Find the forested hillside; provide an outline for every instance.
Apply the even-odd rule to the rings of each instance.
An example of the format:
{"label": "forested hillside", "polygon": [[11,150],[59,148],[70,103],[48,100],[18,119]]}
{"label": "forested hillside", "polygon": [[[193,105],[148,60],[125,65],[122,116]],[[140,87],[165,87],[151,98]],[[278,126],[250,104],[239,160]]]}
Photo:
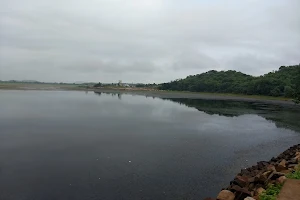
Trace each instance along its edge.
{"label": "forested hillside", "polygon": [[183,79],[172,81],[168,83],[164,83],[159,86],[159,89],[164,90],[188,91],[195,92],[202,92],[225,93],[232,93],[254,95],[262,95],[277,96],[294,97],[300,95],[300,65],[296,65],[292,66],[281,66],[278,71],[268,73],[262,76],[256,77],[245,74],[235,71],[230,70],[228,71],[219,71],[212,70],[205,73],[189,76]]}

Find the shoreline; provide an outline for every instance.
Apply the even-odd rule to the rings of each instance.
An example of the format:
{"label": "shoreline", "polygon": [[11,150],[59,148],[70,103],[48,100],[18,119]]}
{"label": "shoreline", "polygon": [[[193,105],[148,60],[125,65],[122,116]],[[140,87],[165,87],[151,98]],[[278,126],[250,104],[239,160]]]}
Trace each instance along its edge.
{"label": "shoreline", "polygon": [[[276,157],[271,158],[269,161],[263,161],[257,162],[257,164],[247,168],[241,170],[234,178],[230,183],[228,187],[222,189],[220,193],[218,194],[217,199],[236,200],[259,200],[261,195],[264,195],[270,186],[271,185],[283,185],[287,180],[298,179],[296,178],[290,178],[291,174],[295,172],[300,165],[300,144],[296,144],[280,154]],[[215,198],[207,198],[204,200],[215,200]]]}
{"label": "shoreline", "polygon": [[235,101],[252,102],[272,104],[286,105],[293,106],[293,105],[298,106],[290,99],[284,99],[276,98],[266,96],[262,96],[240,95],[236,94],[210,93],[202,93],[184,92],[172,91],[150,90],[142,90],[110,89],[101,88],[97,89],[93,89],[88,91],[114,93],[120,93],[132,95],[139,95],[149,97],[160,98],[164,99],[165,98],[171,98],[175,99],[184,98],[192,99],[215,100],[222,100]]}
{"label": "shoreline", "polygon": [[135,89],[129,88],[91,88],[79,87],[76,85],[47,85],[39,84],[33,85],[27,84],[29,85],[4,86],[4,87],[0,85],[0,90],[12,90],[31,91],[29,90],[36,91],[88,91],[110,93],[119,93],[133,95],[139,95],[149,97],[160,98],[164,99],[165,98],[171,98],[175,99],[184,98],[192,99],[215,100],[242,101],[243,102],[262,103],[282,105],[291,106],[299,106],[293,102],[292,99],[288,99],[283,97],[278,97],[251,95],[246,95],[226,93],[201,93],[181,91],[172,91],[152,90],[140,88]]}

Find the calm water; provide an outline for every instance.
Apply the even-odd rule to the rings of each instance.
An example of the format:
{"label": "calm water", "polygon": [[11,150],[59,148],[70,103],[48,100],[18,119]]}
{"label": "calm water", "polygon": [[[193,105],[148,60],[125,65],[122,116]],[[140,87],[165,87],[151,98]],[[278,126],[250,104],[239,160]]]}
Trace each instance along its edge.
{"label": "calm water", "polygon": [[155,200],[180,200],[201,199],[208,196],[214,196],[244,167],[252,165],[261,160],[267,160],[300,141],[299,127],[300,113],[297,107],[284,108],[279,106],[252,103],[180,99],[162,99],[139,96],[77,92],[43,91],[0,91],[0,200],[7,200]]}

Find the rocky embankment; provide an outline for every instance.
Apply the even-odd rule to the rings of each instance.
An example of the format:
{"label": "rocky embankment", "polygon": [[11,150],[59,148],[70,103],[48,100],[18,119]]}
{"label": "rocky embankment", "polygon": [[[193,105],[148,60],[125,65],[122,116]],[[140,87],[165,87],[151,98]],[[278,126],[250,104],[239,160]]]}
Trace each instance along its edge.
{"label": "rocky embankment", "polygon": [[[244,169],[231,181],[229,186],[221,191],[217,197],[217,200],[258,200],[260,194],[264,192],[267,189],[268,185],[278,183],[283,184],[286,178],[285,174],[286,175],[294,171],[299,164],[300,160],[300,143],[290,148],[282,153],[278,157],[274,157],[269,161],[262,161],[251,167]],[[205,200],[216,200],[213,198],[208,198]]]}

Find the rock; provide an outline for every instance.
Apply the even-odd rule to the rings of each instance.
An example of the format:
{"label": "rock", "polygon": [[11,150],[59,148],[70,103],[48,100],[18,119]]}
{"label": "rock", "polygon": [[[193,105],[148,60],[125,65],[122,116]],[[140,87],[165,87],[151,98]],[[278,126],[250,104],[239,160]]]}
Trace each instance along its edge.
{"label": "rock", "polygon": [[247,197],[243,200],[255,200],[255,199],[251,197]]}
{"label": "rock", "polygon": [[244,187],[247,185],[248,185],[249,182],[247,177],[240,176],[236,176],[236,178],[234,180],[239,186]]}
{"label": "rock", "polygon": [[264,188],[261,187],[257,189],[256,192],[256,193],[258,196],[262,194],[262,193],[266,191]]}
{"label": "rock", "polygon": [[262,174],[262,175],[266,177],[269,177],[272,172],[273,171],[267,171]]}
{"label": "rock", "polygon": [[236,185],[232,185],[230,189],[231,191],[235,192],[240,190],[242,188],[240,186]]}
{"label": "rock", "polygon": [[254,196],[252,197],[256,200],[259,200],[259,196]]}
{"label": "rock", "polygon": [[233,194],[231,191],[227,190],[223,190],[218,194],[217,199],[220,200],[234,200],[235,198],[234,192]]}
{"label": "rock", "polygon": [[299,165],[297,164],[289,164],[289,166],[288,167],[292,169],[294,169]]}
{"label": "rock", "polygon": [[282,176],[285,176],[285,174],[280,172],[274,172],[270,178],[268,179],[273,180],[278,180],[276,179]]}
{"label": "rock", "polygon": [[278,160],[274,157],[272,157],[271,160],[271,162],[276,162]]}
{"label": "rock", "polygon": [[276,183],[276,180],[270,180],[268,184],[272,184],[271,185]]}
{"label": "rock", "polygon": [[281,173],[286,174],[290,173],[291,172],[288,168],[287,170],[282,170]]}
{"label": "rock", "polygon": [[258,169],[260,170],[264,168],[269,165],[269,163],[265,161],[259,161],[261,162],[257,162]]}
{"label": "rock", "polygon": [[280,166],[285,167],[286,167],[286,160],[284,158],[279,164]]}
{"label": "rock", "polygon": [[252,195],[252,193],[248,190],[249,189],[245,187],[241,188],[241,187],[237,185],[233,185],[230,190],[235,193],[236,199],[243,199],[247,197]]}
{"label": "rock", "polygon": [[286,164],[286,160],[283,159],[275,168],[276,168],[276,171],[280,172],[287,169]]}
{"label": "rock", "polygon": [[241,175],[249,175],[250,173],[251,172],[247,169],[241,169]]}
{"label": "rock", "polygon": [[255,180],[259,182],[264,182],[269,179],[268,178],[268,177],[262,174],[260,174],[256,176]]}
{"label": "rock", "polygon": [[248,177],[248,182],[251,183],[253,183],[255,181],[255,177],[250,177],[249,179]]}
{"label": "rock", "polygon": [[255,184],[254,183],[250,183],[248,187],[251,191],[252,190],[255,188]]}
{"label": "rock", "polygon": [[238,192],[237,190],[237,194],[235,195],[237,195],[241,198],[246,198],[244,197],[251,196],[252,195],[250,191],[246,188],[241,188]]}
{"label": "rock", "polygon": [[284,176],[279,177],[276,181],[280,184],[283,184],[286,180],[287,178]]}
{"label": "rock", "polygon": [[[281,172],[275,172],[272,178],[274,177],[278,178],[281,176],[284,176],[285,174]],[[278,177],[276,177],[276,176],[277,176]]]}
{"label": "rock", "polygon": [[275,173],[276,170],[274,165],[268,165],[267,167],[267,171],[274,171]]}
{"label": "rock", "polygon": [[289,160],[289,164],[298,164],[298,160],[294,158],[293,158]]}

